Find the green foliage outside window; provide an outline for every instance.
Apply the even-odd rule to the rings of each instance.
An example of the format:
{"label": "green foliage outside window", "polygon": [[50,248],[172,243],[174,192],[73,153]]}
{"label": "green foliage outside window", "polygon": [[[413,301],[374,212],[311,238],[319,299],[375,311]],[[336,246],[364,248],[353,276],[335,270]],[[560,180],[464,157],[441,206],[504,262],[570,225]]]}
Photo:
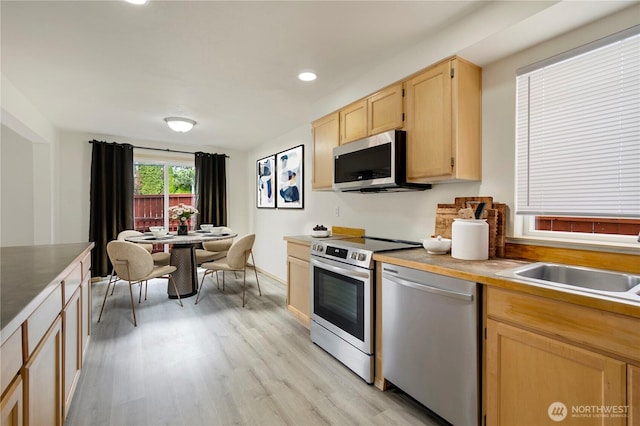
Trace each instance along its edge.
{"label": "green foliage outside window", "polygon": [[[159,195],[164,193],[164,185],[163,166],[150,164],[136,164],[134,167],[134,174],[135,184],[134,193],[138,195]],[[195,169],[192,167],[169,166],[168,172],[169,194],[192,194],[195,184]]]}

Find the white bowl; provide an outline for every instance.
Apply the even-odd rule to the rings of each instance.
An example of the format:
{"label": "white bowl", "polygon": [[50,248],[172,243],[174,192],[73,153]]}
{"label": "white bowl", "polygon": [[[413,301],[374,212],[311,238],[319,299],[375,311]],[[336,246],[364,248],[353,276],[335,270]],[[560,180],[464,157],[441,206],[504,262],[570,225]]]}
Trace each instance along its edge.
{"label": "white bowl", "polygon": [[155,238],[161,238],[166,236],[167,235],[167,231],[163,228],[162,228],[158,230],[152,230],[152,234],[153,234]]}
{"label": "white bowl", "polygon": [[149,226],[149,230],[152,232],[155,231],[159,231],[164,230],[164,227],[162,226],[152,226],[150,228]]}
{"label": "white bowl", "polygon": [[214,235],[218,235],[222,234],[222,233],[225,228],[226,227],[215,227],[213,226],[207,230],[210,233]]}
{"label": "white bowl", "polygon": [[311,232],[311,236],[314,237],[326,237],[330,236],[330,231],[328,230],[312,230]]}
{"label": "white bowl", "polygon": [[423,239],[423,246],[427,251],[428,253],[433,254],[446,254],[451,248],[452,240],[439,236],[435,238]]}
{"label": "white bowl", "polygon": [[200,227],[203,230],[209,232],[211,228],[215,227],[214,226],[213,224],[201,224]]}

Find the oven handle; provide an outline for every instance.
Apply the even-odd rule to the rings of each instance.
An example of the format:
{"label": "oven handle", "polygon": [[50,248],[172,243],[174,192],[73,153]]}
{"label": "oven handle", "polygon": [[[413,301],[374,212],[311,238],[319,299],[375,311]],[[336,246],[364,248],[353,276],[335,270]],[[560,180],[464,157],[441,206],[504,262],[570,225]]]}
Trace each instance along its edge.
{"label": "oven handle", "polygon": [[310,263],[324,269],[330,270],[337,273],[355,278],[366,279],[370,278],[370,274],[357,271],[350,269],[340,267],[327,264],[321,260],[312,258]]}
{"label": "oven handle", "polygon": [[443,289],[399,278],[395,276],[383,273],[383,277],[396,284],[401,285],[423,291],[435,294],[464,300],[469,301],[473,301],[473,294],[461,293]]}

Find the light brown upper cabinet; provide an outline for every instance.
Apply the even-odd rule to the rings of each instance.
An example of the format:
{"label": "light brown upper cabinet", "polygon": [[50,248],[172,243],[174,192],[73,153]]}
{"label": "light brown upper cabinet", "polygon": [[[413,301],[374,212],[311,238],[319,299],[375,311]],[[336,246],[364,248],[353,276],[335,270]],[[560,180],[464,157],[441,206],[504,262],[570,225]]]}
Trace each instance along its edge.
{"label": "light brown upper cabinet", "polygon": [[351,142],[363,138],[367,136],[367,99],[362,99],[347,106],[339,111],[340,129],[340,144]]}
{"label": "light brown upper cabinet", "polygon": [[404,82],[405,96],[405,129],[407,133],[407,181],[419,183],[432,183],[462,180],[481,180],[481,68],[460,58],[452,58],[439,63],[408,79]]}
{"label": "light brown upper cabinet", "polygon": [[398,129],[402,128],[404,124],[403,103],[403,90],[402,83],[397,83],[382,90],[372,95],[367,98],[367,111],[368,115],[367,124],[368,135],[372,135],[394,129]]}
{"label": "light brown upper cabinet", "polygon": [[389,130],[403,128],[403,92],[402,83],[397,83],[373,94],[364,99],[355,102],[340,110],[340,144],[345,144],[362,138]]}
{"label": "light brown upper cabinet", "polygon": [[331,190],[333,179],[333,148],[339,146],[339,113],[335,112],[317,120],[312,123],[313,143],[312,189],[317,190]]}

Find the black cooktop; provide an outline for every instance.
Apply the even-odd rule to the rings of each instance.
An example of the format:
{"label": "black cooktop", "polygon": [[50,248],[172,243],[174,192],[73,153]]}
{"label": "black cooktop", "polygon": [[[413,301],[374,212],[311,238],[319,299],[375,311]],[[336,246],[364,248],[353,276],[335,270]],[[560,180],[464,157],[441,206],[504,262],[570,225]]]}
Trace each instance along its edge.
{"label": "black cooktop", "polygon": [[376,237],[364,236],[365,237],[360,237],[336,240],[331,240],[325,241],[325,245],[329,246],[345,248],[354,248],[361,251],[378,252],[407,249],[421,247],[422,243],[410,241],[388,239]]}

